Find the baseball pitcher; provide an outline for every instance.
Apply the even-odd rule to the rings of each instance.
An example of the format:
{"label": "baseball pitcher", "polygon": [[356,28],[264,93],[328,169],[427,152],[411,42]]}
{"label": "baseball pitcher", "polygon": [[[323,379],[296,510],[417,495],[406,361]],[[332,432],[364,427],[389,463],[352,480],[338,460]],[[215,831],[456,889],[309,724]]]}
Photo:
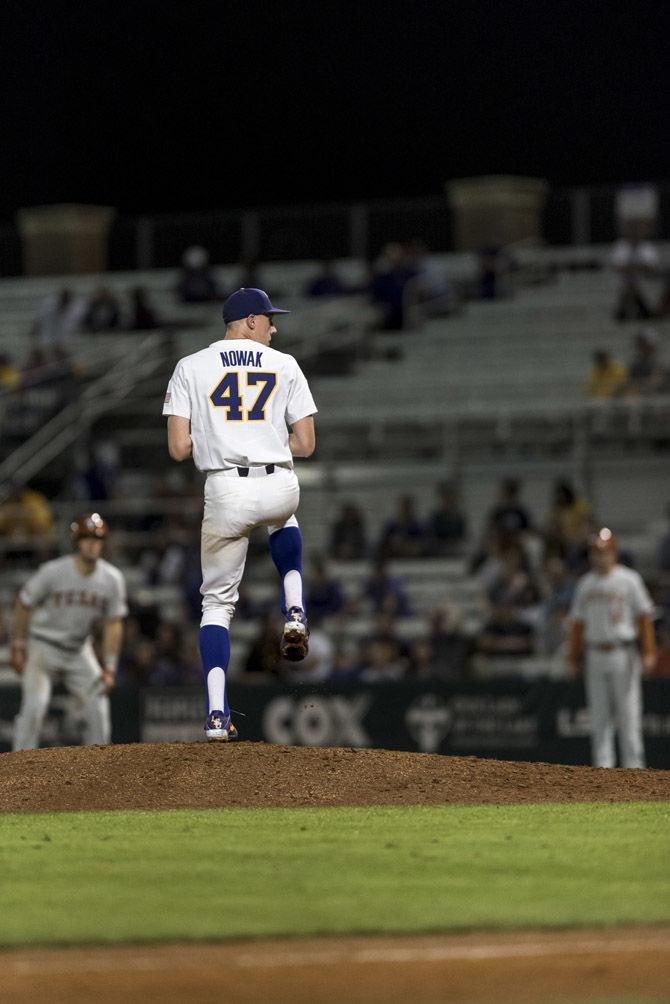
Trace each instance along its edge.
{"label": "baseball pitcher", "polygon": [[237,728],[231,723],[225,678],[230,656],[229,627],[244,569],[251,530],[258,526],[268,527],[270,552],[280,577],[285,621],[281,643],[282,656],[296,662],[307,655],[309,634],[302,588],[302,538],[295,514],[299,501],[299,483],[293,468],[293,457],[309,457],[315,449],[314,415],[317,410],[306,380],[294,357],[271,348],[275,315],[289,313],[273,306],[266,292],[255,288],[240,288],[224,304],[225,337],[179,361],[168,386],[163,412],[168,417],[167,434],[170,457],[180,462],[192,456],[197,469],[207,473],[201,538],[202,586],[200,649],[206,680],[209,713],[204,728],[208,740],[222,741],[237,738]]}
{"label": "baseball pitcher", "polygon": [[618,738],[621,766],[639,769],[645,766],[642,728],[642,671],[651,672],[655,664],[656,652],[653,624],[653,605],[640,574],[617,563],[617,541],[612,531],[604,527],[591,539],[589,552],[592,569],[578,581],[569,620],[568,675],[575,679],[584,661],[586,696],[591,719],[593,765],[599,767],[615,767],[615,733]]}
{"label": "baseball pitcher", "polygon": [[[10,659],[12,667],[21,677],[22,697],[20,711],[14,722],[13,750],[37,748],[42,724],[47,711],[54,681],[60,676],[81,707],[85,721],[84,742],[88,744],[108,744],[112,736],[108,695],[114,684],[123,631],[123,619],[127,616],[126,585],[120,570],[100,557],[108,529],[106,522],[96,512],[79,517],[71,526],[75,554],[43,563],[23,586],[16,601]],[[104,622],[102,667],[97,659],[91,640],[92,627],[101,618]]]}

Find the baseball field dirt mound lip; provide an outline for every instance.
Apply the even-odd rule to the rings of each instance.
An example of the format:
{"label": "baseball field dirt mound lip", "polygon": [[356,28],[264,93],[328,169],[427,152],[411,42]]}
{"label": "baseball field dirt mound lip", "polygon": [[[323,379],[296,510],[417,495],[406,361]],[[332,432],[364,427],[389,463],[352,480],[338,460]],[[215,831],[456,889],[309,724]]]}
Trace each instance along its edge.
{"label": "baseball field dirt mound lip", "polygon": [[542,763],[515,762],[370,749],[293,747],[255,743],[216,744],[168,743],[55,748],[8,753],[0,757],[0,812],[71,811],[75,810],[264,807],[475,804],[510,804],[554,802],[670,801],[670,771],[606,769]]}

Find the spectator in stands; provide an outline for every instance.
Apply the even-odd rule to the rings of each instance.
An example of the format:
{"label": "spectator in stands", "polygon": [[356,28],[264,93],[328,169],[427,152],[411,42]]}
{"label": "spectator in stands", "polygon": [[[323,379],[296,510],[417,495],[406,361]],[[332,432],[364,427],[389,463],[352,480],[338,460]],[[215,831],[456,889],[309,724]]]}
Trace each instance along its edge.
{"label": "spectator in stands", "polygon": [[44,353],[45,361],[62,358],[67,355],[72,336],[80,329],[87,307],[86,300],[75,296],[71,290],[65,287],[57,293],[47,296],[39,306],[33,329],[36,346]]}
{"label": "spectator in stands", "polygon": [[180,651],[182,643],[182,636],[176,625],[166,621],[161,621],[157,628],[156,635],[153,640],[154,646],[154,657],[148,681],[151,686],[175,686],[180,684],[183,676],[180,658]]}
{"label": "spectator in stands", "polygon": [[309,651],[305,659],[298,664],[281,660],[279,668],[280,676],[287,682],[291,684],[306,684],[321,683],[329,679],[333,671],[335,655],[333,642],[323,629],[319,615],[315,617],[312,608],[310,612],[310,628]]}
{"label": "spectator in stands", "polygon": [[666,616],[657,626],[657,634],[658,638],[657,657],[655,665],[651,674],[652,678],[670,678],[670,620]]}
{"label": "spectator in stands", "polygon": [[367,537],[365,519],[359,507],[351,502],[347,502],[341,508],[340,513],[332,528],[330,544],[330,555],[337,560],[346,561],[354,561],[364,559],[367,554]]}
{"label": "spectator in stands", "polygon": [[5,390],[13,390],[20,386],[21,382],[21,371],[13,362],[10,356],[4,352],[0,354],[0,391]]}
{"label": "spectator in stands", "polygon": [[665,533],[658,544],[656,555],[656,567],[659,572],[670,573],[670,504],[666,510],[666,514],[668,521],[668,526]]}
{"label": "spectator in stands", "polygon": [[156,652],[154,643],[141,633],[133,645],[124,646],[119,663],[118,679],[128,686],[143,687],[148,685],[155,666]]}
{"label": "spectator in stands", "polygon": [[312,558],[312,565],[307,594],[307,606],[311,623],[315,617],[321,619],[325,617],[337,615],[345,608],[345,597],[340,582],[330,574],[325,558],[321,555],[315,554]]}
{"label": "spectator in stands", "polygon": [[653,244],[642,237],[639,228],[617,242],[612,252],[610,262],[619,275],[619,288],[614,313],[615,319],[619,321],[650,319],[653,313],[644,288],[644,279],[657,276],[659,268],[658,254]]}
{"label": "spectator in stands", "polygon": [[625,387],[628,376],[626,366],[619,361],[611,357],[610,353],[604,350],[596,350],[593,354],[593,361],[589,376],[587,391],[590,397],[598,399],[610,399],[617,396]]}
{"label": "spectator in stands", "polygon": [[561,557],[555,556],[547,559],[544,566],[540,583],[542,598],[538,628],[540,647],[545,655],[553,655],[561,648],[566,638],[565,623],[571,607],[576,581],[567,564]]}
{"label": "spectator in stands", "polygon": [[466,520],[459,506],[457,492],[455,486],[447,481],[437,486],[438,505],[429,518],[426,529],[428,544],[427,551],[432,555],[438,556],[453,555],[461,552],[466,537]]}
{"label": "spectator in stands", "polygon": [[263,619],[258,632],[249,649],[245,663],[244,672],[248,674],[262,673],[267,675],[278,676],[280,671],[281,658],[279,648],[279,640],[283,621],[277,612],[273,609]]}
{"label": "spectator in stands", "polygon": [[373,273],[370,288],[371,301],[380,308],[380,318],[377,327],[385,331],[397,331],[403,329],[405,322],[405,296],[407,284],[416,277],[416,273],[408,260],[406,251],[401,244],[394,242],[385,246],[380,259]]}
{"label": "spectator in stands", "polygon": [[416,638],[411,645],[409,664],[407,671],[407,675],[413,679],[425,680],[433,678],[437,675],[437,664],[436,655],[430,638]]}
{"label": "spectator in stands", "polygon": [[121,324],[121,313],[119,301],[115,295],[109,288],[101,286],[93,292],[88,301],[82,324],[85,330],[92,333],[104,332],[118,329]]}
{"label": "spectator in stands", "polygon": [[314,298],[335,297],[345,295],[350,292],[345,284],[336,271],[334,264],[331,260],[324,260],[321,264],[319,273],[307,282],[304,292],[307,297]]}
{"label": "spectator in stands", "polygon": [[463,612],[459,607],[445,600],[431,611],[429,619],[429,637],[434,656],[434,675],[441,679],[455,681],[462,680],[467,674],[468,661],[473,647],[471,639],[465,634],[463,622]]}
{"label": "spectator in stands", "polygon": [[420,557],[426,553],[428,541],[424,527],[418,517],[414,500],[411,496],[403,495],[398,498],[396,514],[391,520],[386,523],[380,538],[378,549],[386,558],[398,558],[403,559]]}
{"label": "spectator in stands", "polygon": [[479,650],[487,654],[524,655],[533,653],[533,623],[536,618],[539,594],[528,567],[523,550],[518,543],[507,547],[503,555],[503,565],[488,591],[489,616],[478,644]]}
{"label": "spectator in stands", "polygon": [[660,319],[670,317],[670,272],[666,271],[663,278],[663,284],[656,311],[656,316]]}
{"label": "spectator in stands", "polygon": [[385,558],[378,558],[374,564],[372,573],[364,585],[362,598],[371,602],[373,611],[378,614],[385,613],[390,614],[395,617],[406,617],[411,615],[411,606],[406,592],[401,580],[390,575]]}
{"label": "spectator in stands", "polygon": [[357,678],[361,683],[372,684],[394,682],[403,678],[407,671],[407,662],[401,656],[399,645],[391,638],[378,637],[371,640],[365,645],[362,662],[357,674]]}
{"label": "spectator in stands", "polygon": [[634,353],[628,368],[628,380],[624,390],[627,395],[636,396],[647,396],[668,391],[668,374],[658,357],[658,334],[653,328],[645,328],[636,335]]}
{"label": "spectator in stands", "polygon": [[490,512],[488,520],[490,526],[502,537],[514,538],[530,529],[532,524],[527,510],[520,501],[521,485],[518,480],[511,478],[504,478],[500,484],[498,502]]}
{"label": "spectator in stands", "polygon": [[570,482],[560,480],[555,483],[552,506],[545,530],[545,553],[549,555],[565,556],[569,551],[585,540],[591,528],[591,508],[586,498],[578,495]]}
{"label": "spectator in stands", "polygon": [[511,289],[509,283],[509,277],[512,270],[513,263],[507,252],[500,245],[481,248],[478,252],[478,298],[485,300],[494,300],[510,295]]}
{"label": "spectator in stands", "polygon": [[209,264],[209,253],[201,246],[192,246],[185,251],[182,260],[182,268],[176,286],[176,294],[179,301],[186,304],[210,302],[219,298],[219,292],[214,271]]}
{"label": "spectator in stands", "polygon": [[426,244],[421,239],[414,239],[407,247],[407,260],[409,269],[415,274],[408,287],[409,298],[412,306],[420,306],[423,316],[436,317],[447,316],[455,311],[457,304],[456,292],[450,280],[446,267],[440,262],[429,255]]}
{"label": "spectator in stands", "polygon": [[47,498],[41,493],[31,489],[26,485],[17,482],[12,485],[7,500],[0,504],[0,536],[12,538],[46,538],[52,533],[54,524],[53,514]]}
{"label": "spectator in stands", "polygon": [[147,290],[142,286],[136,286],[131,289],[129,294],[130,302],[130,311],[128,323],[129,330],[153,330],[161,325],[160,318],[155,309],[151,304]]}

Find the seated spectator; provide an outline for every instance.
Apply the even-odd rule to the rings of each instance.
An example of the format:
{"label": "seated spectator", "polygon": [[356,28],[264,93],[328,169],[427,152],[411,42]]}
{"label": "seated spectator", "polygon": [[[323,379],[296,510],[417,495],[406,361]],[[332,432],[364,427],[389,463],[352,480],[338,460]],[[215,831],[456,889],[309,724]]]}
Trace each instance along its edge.
{"label": "seated spectator", "polygon": [[437,486],[438,505],[429,518],[427,526],[427,533],[430,553],[436,555],[451,555],[460,553],[466,536],[466,520],[459,507],[456,489],[450,483],[443,483]]}
{"label": "seated spectator", "polygon": [[502,537],[514,538],[531,528],[531,520],[527,510],[520,502],[521,485],[518,480],[511,478],[504,478],[500,485],[498,502],[489,514],[488,523],[495,532]]}
{"label": "seated spectator", "polygon": [[540,647],[544,655],[553,655],[560,649],[566,639],[566,619],[569,613],[576,585],[576,581],[567,564],[561,557],[549,557],[545,564],[541,581],[541,590],[543,597],[540,610],[539,625]]}
{"label": "seated spectator", "polygon": [[648,319],[653,315],[644,286],[644,279],[658,275],[659,261],[657,252],[652,242],[642,239],[641,235],[631,233],[629,237],[620,239],[613,249],[610,260],[612,265],[619,275],[619,288],[614,313],[615,319],[619,321]]}
{"label": "seated spectator", "polygon": [[659,542],[656,554],[656,567],[658,571],[665,573],[670,573],[670,504],[667,508],[666,513],[669,523],[665,533]]}
{"label": "seated spectator", "polygon": [[54,519],[52,511],[47,498],[42,494],[20,483],[14,483],[6,500],[0,504],[0,535],[7,537],[20,538],[34,538],[47,536],[53,531]]}
{"label": "seated spectator", "polygon": [[67,354],[73,334],[80,330],[83,318],[87,308],[86,300],[80,297],[76,297],[70,289],[62,288],[60,292],[47,296],[40,304],[33,327],[33,333],[37,347],[44,353],[45,360],[58,359]]}
{"label": "seated spectator", "polygon": [[606,350],[596,350],[593,355],[593,362],[589,377],[587,391],[590,397],[597,399],[610,399],[615,397],[622,391],[626,384],[628,376],[625,365],[612,357]]}
{"label": "seated spectator", "polygon": [[119,681],[128,686],[141,687],[148,686],[150,679],[155,668],[156,652],[154,643],[144,635],[140,635],[136,642],[131,646],[124,646],[119,663]]}
{"label": "seated spectator", "polygon": [[402,582],[397,578],[390,575],[386,560],[380,557],[375,563],[371,575],[365,583],[362,596],[371,602],[373,611],[378,614],[385,613],[397,617],[406,617],[411,615],[411,606]]}
{"label": "seated spectator", "polygon": [[403,329],[405,321],[405,293],[408,282],[414,278],[416,274],[409,262],[405,249],[398,243],[389,243],[385,247],[372,277],[370,285],[371,301],[380,308],[380,317],[378,328],[385,331],[397,331]]}
{"label": "seated spectator", "polygon": [[664,276],[663,284],[656,311],[656,316],[660,319],[670,317],[670,272],[666,272]]}
{"label": "seated spectator", "polygon": [[651,678],[670,678],[670,620],[666,616],[657,626],[658,645],[657,643],[657,658],[655,666],[651,674]]}
{"label": "seated spectator", "polygon": [[449,681],[460,681],[466,677],[468,662],[473,646],[471,639],[464,632],[462,611],[452,603],[444,602],[431,611],[429,622],[429,637],[434,657],[434,676]]}
{"label": "seated spectator", "polygon": [[354,561],[363,559],[367,553],[367,541],[365,519],[360,509],[354,504],[350,502],[344,504],[337,519],[332,528],[330,543],[330,556],[338,560],[345,561]]}
{"label": "seated spectator", "polygon": [[478,295],[481,300],[494,300],[510,295],[511,289],[509,283],[509,276],[512,270],[513,264],[509,256],[502,247],[495,246],[481,248],[478,252]]}
{"label": "seated spectator", "polygon": [[586,499],[577,495],[573,487],[569,482],[557,481],[554,486],[554,494],[552,506],[545,530],[546,534],[545,554],[563,556],[584,540],[591,527],[591,507]]}
{"label": "seated spectator", "polygon": [[415,238],[407,248],[407,263],[414,276],[408,288],[412,305],[421,307],[421,311],[424,316],[434,317],[447,316],[455,311],[457,304],[456,292],[450,280],[445,266],[438,260],[430,256],[424,241]]}
{"label": "seated spectator", "polygon": [[136,286],[130,291],[129,295],[131,304],[128,325],[129,330],[152,330],[160,326],[160,320],[159,316],[150,302],[149,296],[146,289],[142,286]]}
{"label": "seated spectator", "polygon": [[310,618],[310,623],[316,618],[320,619],[338,614],[345,608],[345,598],[340,582],[330,575],[325,559],[320,555],[314,555],[312,559],[311,572],[307,594],[307,608]]}
{"label": "seated spectator", "polygon": [[380,637],[371,640],[365,645],[362,662],[357,674],[357,678],[361,683],[372,684],[394,682],[403,678],[407,670],[407,662],[402,658],[398,644],[393,639]]}
{"label": "seated spectator", "polygon": [[414,680],[424,680],[431,679],[436,676],[437,664],[436,654],[431,639],[427,638],[418,638],[413,641],[410,651],[409,666],[406,674]]}
{"label": "seated spectator", "polygon": [[636,396],[647,396],[659,393],[665,393],[668,389],[668,374],[658,358],[658,336],[655,330],[647,327],[636,336],[634,353],[628,368],[628,380],[624,390],[627,395]]}
{"label": "seated spectator", "polygon": [[279,672],[282,678],[289,684],[303,684],[320,683],[329,679],[333,671],[334,661],[334,646],[328,635],[322,628],[320,617],[310,610],[310,628],[309,651],[305,659],[298,663],[280,661]]}
{"label": "seated spectator", "polygon": [[416,512],[414,500],[411,496],[403,495],[398,498],[396,515],[384,527],[379,544],[379,551],[387,558],[412,558],[419,557],[425,554],[427,547],[427,537],[423,526]]}
{"label": "seated spectator", "polygon": [[279,649],[279,640],[284,621],[274,609],[266,615],[263,619],[258,632],[248,651],[244,667],[244,674],[262,674],[278,676],[280,672],[280,666],[282,662]]}
{"label": "seated spectator", "polygon": [[209,302],[218,298],[219,294],[215,274],[209,263],[209,253],[203,248],[196,245],[185,250],[182,260],[182,267],[175,290],[178,299],[181,303],[188,304]]}
{"label": "seated spectator", "polygon": [[20,386],[21,382],[21,371],[12,361],[10,356],[5,353],[0,353],[0,391],[5,390],[13,390]]}
{"label": "seated spectator", "polygon": [[539,594],[530,574],[522,548],[518,545],[511,545],[504,551],[502,568],[488,590],[489,616],[478,643],[479,650],[487,654],[526,655],[534,652],[533,622]]}
{"label": "seated spectator", "polygon": [[345,284],[340,278],[335,269],[333,262],[329,260],[324,260],[321,264],[320,272],[312,279],[308,281],[305,287],[305,295],[312,298],[333,297],[346,295],[349,291]]}
{"label": "seated spectator", "polygon": [[87,332],[95,333],[113,330],[120,327],[121,318],[120,305],[118,300],[111,290],[105,287],[99,287],[89,298],[86,311],[83,317],[82,325]]}

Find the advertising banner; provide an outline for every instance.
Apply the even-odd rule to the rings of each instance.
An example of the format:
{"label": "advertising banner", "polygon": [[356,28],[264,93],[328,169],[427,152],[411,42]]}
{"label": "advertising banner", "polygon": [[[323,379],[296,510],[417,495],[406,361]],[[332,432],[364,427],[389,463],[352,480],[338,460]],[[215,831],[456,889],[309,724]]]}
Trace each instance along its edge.
{"label": "advertising banner", "polygon": [[[369,747],[504,759],[585,764],[590,763],[589,722],[582,685],[552,681],[507,679],[454,686],[437,681],[409,682],[372,686],[324,687],[231,683],[230,702],[241,737],[247,740],[291,745]],[[204,697],[202,688],[154,688],[141,691],[120,687],[114,692],[112,702],[113,742],[170,742],[203,740]],[[648,767],[670,769],[670,680],[645,681],[644,737]],[[60,691],[55,694],[42,734],[42,746],[69,745],[81,742],[81,722],[72,699]],[[11,748],[12,720],[18,709],[20,693],[17,687],[0,688],[0,752]]]}

